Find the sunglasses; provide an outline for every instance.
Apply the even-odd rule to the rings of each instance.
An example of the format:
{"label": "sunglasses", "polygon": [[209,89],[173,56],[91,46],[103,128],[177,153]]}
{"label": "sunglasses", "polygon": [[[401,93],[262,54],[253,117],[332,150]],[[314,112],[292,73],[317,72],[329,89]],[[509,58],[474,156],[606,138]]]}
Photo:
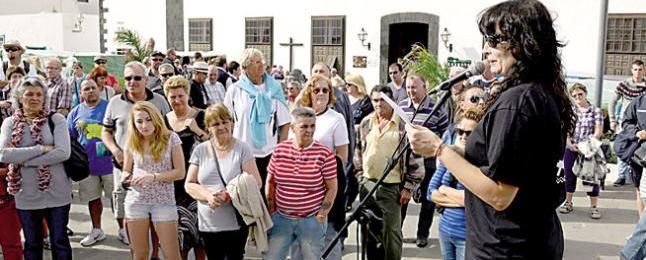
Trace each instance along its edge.
{"label": "sunglasses", "polygon": [[313,91],[314,94],[318,94],[322,92],[324,94],[325,94],[329,93],[329,89],[327,88],[314,88]]}
{"label": "sunglasses", "polygon": [[380,98],[374,98],[370,100],[375,103],[376,103],[384,101],[384,99]]}
{"label": "sunglasses", "polygon": [[169,77],[174,76],[174,73],[167,73],[163,74],[160,74],[161,77]]}
{"label": "sunglasses", "polygon": [[154,61],[159,62],[164,60],[162,59],[152,59],[152,61]]}
{"label": "sunglasses", "polygon": [[106,64],[107,62],[108,61],[103,61],[99,60],[101,61],[96,61],[95,64],[101,65],[102,64]]}
{"label": "sunglasses", "polygon": [[572,94],[572,97],[576,98],[577,97],[582,96],[585,94],[583,93],[575,93],[577,94]]}
{"label": "sunglasses", "polygon": [[484,98],[485,97],[481,96],[474,95],[470,97],[469,100],[471,103],[476,104],[480,102],[480,100],[483,100],[484,102]]}
{"label": "sunglasses", "polygon": [[458,136],[466,135],[467,136],[471,136],[469,135],[473,132],[470,130],[466,130],[458,128],[456,128],[456,132]]}
{"label": "sunglasses", "polygon": [[16,52],[20,50],[20,48],[16,47],[8,47],[10,48],[5,48],[5,51],[8,52]]}
{"label": "sunglasses", "polygon": [[124,81],[129,81],[133,80],[136,81],[140,81],[144,78],[141,76],[127,76],[123,78],[126,80]]}
{"label": "sunglasses", "polygon": [[494,48],[500,43],[504,41],[506,41],[509,39],[505,36],[500,34],[495,34],[493,35],[484,35],[484,38],[490,47]]}

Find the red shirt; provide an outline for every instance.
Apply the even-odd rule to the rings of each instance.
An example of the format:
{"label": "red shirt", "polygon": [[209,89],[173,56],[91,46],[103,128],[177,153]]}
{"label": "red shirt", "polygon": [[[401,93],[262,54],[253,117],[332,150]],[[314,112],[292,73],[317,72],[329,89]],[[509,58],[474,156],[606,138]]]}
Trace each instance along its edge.
{"label": "red shirt", "polygon": [[316,141],[308,147],[302,148],[295,147],[294,140],[286,140],[276,146],[270,161],[268,169],[268,173],[274,176],[275,184],[275,191],[276,209],[282,215],[289,218],[296,219],[304,218],[314,215],[320,208],[326,193],[325,180],[336,179],[336,161],[334,156],[328,148]]}

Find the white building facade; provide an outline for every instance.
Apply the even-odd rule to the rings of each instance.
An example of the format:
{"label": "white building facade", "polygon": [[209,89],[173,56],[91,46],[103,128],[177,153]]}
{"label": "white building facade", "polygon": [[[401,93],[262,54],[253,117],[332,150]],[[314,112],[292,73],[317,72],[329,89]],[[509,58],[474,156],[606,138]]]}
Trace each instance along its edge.
{"label": "white building facade", "polygon": [[[109,51],[115,51],[119,46],[112,41],[114,32],[119,28],[133,29],[139,32],[144,39],[151,37],[156,40],[156,49],[164,50],[170,47],[185,51],[208,50],[227,55],[229,60],[237,60],[245,46],[254,46],[266,51],[270,63],[290,67],[290,48],[281,45],[291,39],[303,46],[293,47],[292,67],[302,69],[307,75],[313,63],[320,60],[338,67],[341,72],[358,73],[364,76],[369,86],[387,81],[387,65],[401,55],[411,41],[419,41],[425,44],[431,52],[436,53],[441,61],[446,61],[449,56],[465,60],[478,60],[481,56],[482,38],[476,25],[477,16],[485,8],[500,1],[490,0],[423,1],[419,0],[381,1],[357,0],[352,1],[332,0],[321,2],[286,0],[271,1],[249,0],[243,2],[198,0],[162,0],[142,1],[108,0],[104,3],[109,10],[106,14],[107,46]],[[563,62],[567,73],[594,75],[598,63],[599,27],[602,0],[576,1],[547,0],[542,1],[554,15],[559,39],[568,45],[562,51]],[[612,14],[646,13],[646,5],[633,0],[611,0],[607,11]],[[447,44],[453,44],[451,53],[439,36],[445,27],[451,34]],[[367,33],[363,42],[359,40],[358,34],[363,30]],[[365,61],[365,65],[353,60]],[[646,47],[646,32],[643,40]]]}

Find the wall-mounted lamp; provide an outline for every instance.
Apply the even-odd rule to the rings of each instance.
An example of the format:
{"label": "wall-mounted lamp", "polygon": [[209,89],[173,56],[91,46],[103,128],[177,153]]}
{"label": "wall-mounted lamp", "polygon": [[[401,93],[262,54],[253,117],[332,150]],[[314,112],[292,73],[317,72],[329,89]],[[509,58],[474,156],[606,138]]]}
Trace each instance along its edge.
{"label": "wall-mounted lamp", "polygon": [[446,27],[444,29],[440,35],[440,37],[445,47],[446,48],[450,51],[448,52],[452,52],[453,45],[449,43],[450,38],[451,34]]}
{"label": "wall-mounted lamp", "polygon": [[365,28],[361,28],[361,30],[357,35],[359,39],[360,40],[363,47],[367,47],[368,50],[370,50],[371,46],[370,42],[366,43],[365,44],[366,38],[368,34],[364,29]]}
{"label": "wall-mounted lamp", "polygon": [[72,30],[74,32],[82,32],[82,24],[84,20],[84,18],[83,14],[79,14],[76,18],[76,21]]}

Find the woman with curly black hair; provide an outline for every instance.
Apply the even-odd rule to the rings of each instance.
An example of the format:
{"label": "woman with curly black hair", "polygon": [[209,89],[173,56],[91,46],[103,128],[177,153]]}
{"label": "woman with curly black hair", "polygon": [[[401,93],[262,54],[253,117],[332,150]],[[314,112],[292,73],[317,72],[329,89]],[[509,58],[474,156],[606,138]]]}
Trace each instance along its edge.
{"label": "woman with curly black hair", "polygon": [[465,187],[466,225],[466,259],[561,259],[563,254],[563,237],[561,225],[555,210],[564,199],[564,185],[557,182],[557,164],[565,147],[566,135],[572,133],[576,120],[563,78],[559,48],[563,46],[556,38],[552,17],[546,7],[537,0],[505,1],[487,9],[480,14],[478,24],[486,42],[483,51],[493,73],[503,77],[501,84],[501,93],[486,104],[486,113],[467,141],[464,151],[449,147],[438,137],[429,130],[413,125],[406,126],[413,151],[426,156],[436,156]]}

